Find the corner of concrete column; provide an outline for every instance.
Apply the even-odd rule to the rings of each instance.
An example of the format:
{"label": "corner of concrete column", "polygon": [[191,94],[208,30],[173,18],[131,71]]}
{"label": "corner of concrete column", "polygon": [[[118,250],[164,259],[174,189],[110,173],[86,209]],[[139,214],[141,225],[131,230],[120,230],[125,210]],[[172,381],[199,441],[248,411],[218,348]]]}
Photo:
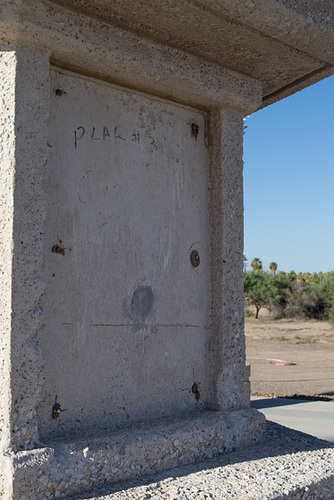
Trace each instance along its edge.
{"label": "corner of concrete column", "polygon": [[218,408],[224,408],[243,407],[248,405],[248,399],[244,383],[246,377],[245,368],[244,307],[243,282],[243,125],[243,117],[242,113],[227,109],[211,111],[210,120],[211,172],[210,185],[211,243],[212,255],[211,259],[212,301],[212,353],[216,395],[215,400]]}
{"label": "corner of concrete column", "polygon": [[[5,112],[1,114],[6,137],[2,151],[4,156],[1,187],[3,191],[1,239],[5,253],[3,290],[5,309],[1,324],[4,359],[4,370],[2,374],[3,393],[8,395],[3,401],[4,442],[9,450],[30,449],[38,443],[38,436],[36,420],[36,407],[42,382],[42,367],[41,354],[35,335],[41,321],[41,310],[39,302],[44,289],[43,281],[40,270],[42,259],[41,245],[46,206],[43,184],[47,154],[47,127],[49,92],[49,55],[44,51],[11,44],[1,54],[1,74],[5,89],[2,102]],[[5,464],[9,463],[6,457]]]}
{"label": "corner of concrete column", "polygon": [[251,403],[251,386],[250,381],[251,369],[251,365],[246,365],[245,386],[246,395],[248,407]]}

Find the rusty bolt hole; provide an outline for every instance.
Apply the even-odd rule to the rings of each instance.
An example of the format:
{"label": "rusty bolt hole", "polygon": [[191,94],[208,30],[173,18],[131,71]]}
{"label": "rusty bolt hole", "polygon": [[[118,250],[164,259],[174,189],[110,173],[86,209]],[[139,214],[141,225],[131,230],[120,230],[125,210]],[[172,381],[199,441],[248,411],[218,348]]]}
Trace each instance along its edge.
{"label": "rusty bolt hole", "polygon": [[52,253],[54,253],[59,254],[64,256],[65,254],[65,248],[61,246],[58,244],[57,244],[52,247]]}
{"label": "rusty bolt hole", "polygon": [[52,418],[54,419],[58,419],[60,415],[60,412],[67,411],[64,409],[62,409],[60,403],[57,402],[57,395],[55,398],[55,402],[53,406],[52,407]]}
{"label": "rusty bolt hole", "polygon": [[197,250],[193,250],[191,253],[190,257],[191,265],[194,267],[198,267],[200,263],[200,258],[199,254]]}
{"label": "rusty bolt hole", "polygon": [[194,393],[196,397],[196,400],[199,400],[200,398],[200,393],[199,388],[200,382],[196,383],[197,382],[194,382],[191,389],[192,391],[192,393]]}
{"label": "rusty bolt hole", "polygon": [[191,136],[195,138],[196,142],[197,140],[197,139],[199,131],[199,127],[196,123],[192,123],[191,126]]}
{"label": "rusty bolt hole", "polygon": [[67,94],[66,93],[64,90],[63,90],[59,88],[58,87],[55,91],[55,93],[56,97],[60,97]]}

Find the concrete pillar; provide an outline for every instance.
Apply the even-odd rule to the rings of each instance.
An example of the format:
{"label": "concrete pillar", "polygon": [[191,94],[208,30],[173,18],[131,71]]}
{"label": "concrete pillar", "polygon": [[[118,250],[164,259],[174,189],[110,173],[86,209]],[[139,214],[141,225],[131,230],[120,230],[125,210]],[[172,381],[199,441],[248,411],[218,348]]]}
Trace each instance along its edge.
{"label": "concrete pillar", "polygon": [[11,294],[12,286],[11,282],[12,270],[12,247],[13,213],[14,164],[15,158],[14,152],[15,136],[14,130],[15,98],[15,73],[16,65],[15,52],[1,52],[0,62],[1,74],[3,78],[1,85],[2,97],[0,104],[1,135],[0,158],[1,165],[0,176],[1,202],[0,206],[1,214],[0,218],[1,230],[1,259],[2,305],[0,319],[0,340],[2,361],[0,366],[1,374],[1,392],[0,407],[1,431],[0,484],[0,493],[4,496],[4,487],[8,490],[9,499],[12,492],[11,483],[11,465],[2,452],[9,446],[10,436],[10,423],[9,412],[11,399],[10,382],[10,355],[11,333]]}
{"label": "concrete pillar", "polygon": [[[42,368],[41,355],[35,337],[36,330],[40,324],[41,312],[39,300],[43,291],[43,281],[41,277],[43,223],[45,215],[45,204],[42,183],[44,177],[47,154],[46,140],[49,90],[48,80],[49,72],[49,61],[48,54],[40,50],[20,47],[11,48],[7,45],[1,47],[0,66],[2,92],[1,109],[1,217],[1,241],[2,255],[1,264],[2,284],[1,347],[2,353],[1,376],[1,410],[2,428],[1,445],[5,460],[15,451],[34,448],[38,442],[38,434],[36,418],[36,406],[42,381]],[[6,482],[6,498],[10,498],[10,484]],[[9,462],[2,469],[2,474],[7,475]]]}
{"label": "concrete pillar", "polygon": [[211,112],[210,127],[210,132],[212,144],[211,169],[211,253],[212,313],[212,350],[214,377],[215,407],[220,408],[244,407],[247,403],[244,386],[245,374],[245,341],[243,331],[244,326],[243,289],[243,127],[242,114],[229,110]]}

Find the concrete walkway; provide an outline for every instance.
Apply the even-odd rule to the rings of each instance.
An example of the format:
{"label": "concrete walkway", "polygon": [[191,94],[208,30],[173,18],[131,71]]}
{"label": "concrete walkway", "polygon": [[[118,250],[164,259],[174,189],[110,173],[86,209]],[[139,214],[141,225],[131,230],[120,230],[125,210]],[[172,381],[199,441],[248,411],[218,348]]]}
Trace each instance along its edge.
{"label": "concrete walkway", "polygon": [[334,402],[314,401],[309,401],[293,399],[257,397],[252,397],[251,405],[263,413],[267,419],[289,428],[297,430],[334,443]]}

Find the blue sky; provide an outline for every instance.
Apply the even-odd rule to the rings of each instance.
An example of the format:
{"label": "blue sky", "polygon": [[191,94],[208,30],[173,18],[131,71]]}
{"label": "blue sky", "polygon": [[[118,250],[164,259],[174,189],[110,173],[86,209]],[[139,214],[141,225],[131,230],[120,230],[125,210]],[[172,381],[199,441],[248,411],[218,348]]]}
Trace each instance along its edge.
{"label": "blue sky", "polygon": [[334,76],[253,114],[245,121],[246,127],[244,140],[245,239],[244,252],[249,261],[258,256],[263,262],[265,270],[271,261],[278,262],[278,270],[304,272],[334,271]]}

